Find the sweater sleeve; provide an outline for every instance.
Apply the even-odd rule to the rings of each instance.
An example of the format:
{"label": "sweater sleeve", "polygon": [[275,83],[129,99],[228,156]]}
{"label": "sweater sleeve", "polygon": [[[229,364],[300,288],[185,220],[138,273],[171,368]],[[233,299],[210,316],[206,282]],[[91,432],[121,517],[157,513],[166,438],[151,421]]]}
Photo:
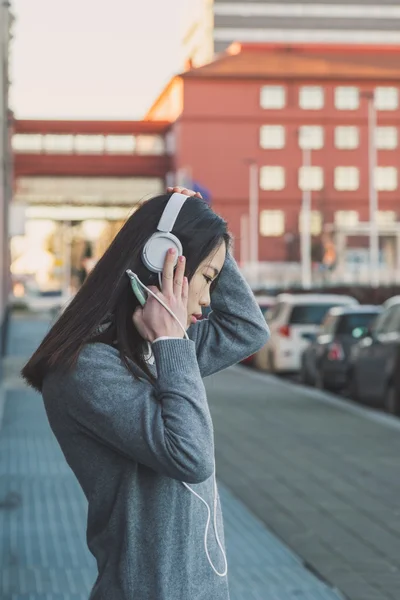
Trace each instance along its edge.
{"label": "sweater sleeve", "polygon": [[82,351],[72,378],[73,390],[68,392],[68,413],[83,432],[128,458],[152,468],[156,472],[187,483],[198,483],[210,478],[214,469],[214,449],[213,428],[205,391],[197,361],[195,345],[191,340],[171,339],[158,341],[153,347],[158,376],[154,387],[148,380],[135,380],[120,360],[118,353],[104,344],[91,344]]}
{"label": "sweater sleeve", "polygon": [[232,255],[228,251],[216,288],[212,294],[211,301],[211,312],[209,317],[189,327],[188,334],[196,346],[197,358],[202,376],[207,376],[239,362],[245,358],[253,354],[265,345],[269,337],[269,330],[264,317],[255,299],[253,292],[241,273]]}

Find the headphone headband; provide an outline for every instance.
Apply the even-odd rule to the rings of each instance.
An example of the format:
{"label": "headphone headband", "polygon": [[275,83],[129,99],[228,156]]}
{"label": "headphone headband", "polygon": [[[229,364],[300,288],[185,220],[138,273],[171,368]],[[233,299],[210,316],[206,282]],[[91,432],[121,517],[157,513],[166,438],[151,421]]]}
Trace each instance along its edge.
{"label": "headphone headband", "polygon": [[158,224],[157,229],[159,231],[166,232],[170,232],[173,228],[177,218],[183,205],[188,198],[188,196],[180,193],[173,193],[170,198],[166,206]]}

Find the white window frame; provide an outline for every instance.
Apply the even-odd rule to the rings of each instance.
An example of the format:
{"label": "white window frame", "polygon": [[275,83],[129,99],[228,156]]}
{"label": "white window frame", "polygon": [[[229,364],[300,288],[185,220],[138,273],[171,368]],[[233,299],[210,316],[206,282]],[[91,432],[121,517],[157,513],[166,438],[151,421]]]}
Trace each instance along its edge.
{"label": "white window frame", "polygon": [[[282,236],[285,232],[285,215],[284,211],[280,210],[273,210],[270,209],[266,210],[261,210],[260,215],[259,229],[261,237],[278,237]],[[275,224],[275,227],[266,227],[267,223],[270,224]]]}
{"label": "white window frame", "polygon": [[70,134],[44,134],[43,137],[43,148],[46,153],[53,154],[70,154],[74,152],[75,144],[74,135]]}
{"label": "white window frame", "polygon": [[[320,110],[324,108],[325,102],[325,89],[321,86],[301,86],[299,89],[299,105],[301,109],[308,110]],[[313,92],[315,95],[316,100],[312,100]]]}
{"label": "white window frame", "polygon": [[398,172],[396,167],[392,166],[378,166],[375,170],[374,181],[376,190],[381,192],[384,191],[395,191],[398,187]]}
{"label": "white window frame", "polygon": [[284,125],[262,125],[260,128],[260,147],[264,149],[281,149],[285,147],[286,139],[286,131]]}
{"label": "white window frame", "polygon": [[[310,233],[315,236],[320,234],[322,231],[322,216],[321,212],[316,210],[312,210],[310,214]],[[301,210],[299,214],[298,225],[299,233],[302,233],[304,219],[303,215],[305,214]]]}
{"label": "white window frame", "polygon": [[17,133],[12,136],[12,146],[13,150],[17,153],[41,153],[43,149],[43,134],[31,134]]}
{"label": "white window frame", "polygon": [[324,172],[322,167],[318,166],[303,166],[299,168],[298,177],[298,185],[301,190],[320,191],[324,186]]}
{"label": "white window frame", "polygon": [[135,149],[136,141],[134,136],[125,134],[113,135],[105,135],[105,149],[107,153],[114,154],[130,154],[134,153]]}
{"label": "white window frame", "polygon": [[346,227],[350,228],[359,225],[359,215],[358,211],[350,210],[337,210],[334,215],[334,222],[336,226],[342,227]]}
{"label": "white window frame", "polygon": [[268,191],[280,191],[284,189],[286,185],[286,178],[285,167],[278,165],[265,165],[260,167],[260,172],[259,177],[260,189]]}
{"label": "white window frame", "polygon": [[398,129],[393,126],[380,126],[376,128],[376,148],[382,150],[395,150],[398,146]]}
{"label": "white window frame", "polygon": [[75,147],[75,152],[79,154],[92,154],[103,153],[105,145],[104,139],[105,139],[104,135],[92,134],[76,134],[74,143]]}
{"label": "white window frame", "polygon": [[334,96],[335,108],[338,110],[357,110],[360,105],[360,96],[359,89],[355,86],[339,86],[335,88]]}
{"label": "white window frame", "polygon": [[377,221],[378,225],[390,225],[396,223],[397,219],[396,216],[397,216],[395,211],[387,211],[378,210],[377,215]]}
{"label": "white window frame", "polygon": [[399,89],[393,86],[379,86],[375,88],[374,95],[374,101],[375,109],[379,111],[391,111],[399,109]]}
{"label": "white window frame", "polygon": [[[279,110],[285,108],[286,104],[286,90],[285,86],[279,85],[266,85],[261,87],[260,92],[260,104],[261,108],[268,110]],[[274,102],[274,92],[277,95]],[[271,95],[268,99],[268,92]]]}
{"label": "white window frame", "polygon": [[312,126],[305,125],[307,126],[301,126],[299,130],[299,144],[300,148],[305,149],[318,150],[324,148],[324,128],[318,125]]}
{"label": "white window frame", "polygon": [[355,191],[359,189],[360,181],[360,175],[359,168],[354,166],[337,166],[334,170],[334,186],[336,190],[341,191]]}
{"label": "white window frame", "polygon": [[[358,126],[335,126],[334,137],[335,148],[343,150],[349,150],[358,149],[360,142],[360,132]],[[354,135],[354,144],[348,142]],[[346,143],[346,134],[350,135]]]}

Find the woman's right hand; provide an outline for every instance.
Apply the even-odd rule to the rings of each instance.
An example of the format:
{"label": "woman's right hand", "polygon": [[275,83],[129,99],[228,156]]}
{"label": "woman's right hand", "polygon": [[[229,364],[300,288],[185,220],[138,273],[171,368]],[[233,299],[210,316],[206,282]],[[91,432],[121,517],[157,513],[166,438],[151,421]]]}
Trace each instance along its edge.
{"label": "woman's right hand", "polygon": [[[174,274],[174,268],[176,253],[175,249],[172,253],[170,249],[166,255],[162,277],[162,292],[155,286],[149,286],[149,289],[161,300],[165,303],[176,316],[185,329],[187,328],[188,314],[187,310],[188,304],[188,279],[184,275],[186,262],[184,257],[179,257],[176,269]],[[156,298],[149,294],[144,307],[138,307],[133,314],[133,323],[143,338],[151,342],[160,337],[175,337],[184,338],[184,332],[177,322],[162,305]]]}

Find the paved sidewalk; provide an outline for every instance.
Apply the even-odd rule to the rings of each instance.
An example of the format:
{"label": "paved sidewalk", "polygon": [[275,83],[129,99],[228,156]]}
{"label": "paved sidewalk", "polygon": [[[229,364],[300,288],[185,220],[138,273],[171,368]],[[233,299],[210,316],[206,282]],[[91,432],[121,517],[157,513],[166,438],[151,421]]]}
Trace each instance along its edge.
{"label": "paved sidewalk", "polygon": [[205,380],[215,428],[217,475],[244,504],[317,573],[351,600],[400,600],[400,420],[355,405],[345,400],[263,374],[257,374],[240,366]]}
{"label": "paved sidewalk", "polygon": [[[6,362],[6,402],[0,440],[0,600],[86,600],[95,577],[94,560],[86,548],[85,537],[86,501],[63,457],[47,423],[40,396],[25,388],[17,375],[23,360],[35,347],[47,328],[47,321],[17,319],[12,322],[9,350],[13,354]],[[224,515],[231,595],[231,600],[338,600],[342,597],[304,568],[300,560],[290,551],[219,482]]]}

